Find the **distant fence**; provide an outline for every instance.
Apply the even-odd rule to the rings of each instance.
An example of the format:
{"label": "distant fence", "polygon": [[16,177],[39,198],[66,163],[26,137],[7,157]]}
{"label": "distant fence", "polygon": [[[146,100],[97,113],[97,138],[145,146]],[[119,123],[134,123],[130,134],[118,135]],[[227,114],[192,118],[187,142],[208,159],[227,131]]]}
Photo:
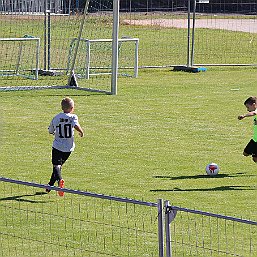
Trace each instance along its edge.
{"label": "distant fence", "polygon": [[[257,46],[256,48],[257,36],[256,29],[257,21],[256,16],[257,2],[252,0],[244,1],[214,0],[207,1],[169,0],[165,0],[153,1],[147,0],[142,3],[138,3],[141,1],[121,1],[120,30],[121,35],[129,32],[131,37],[135,37],[140,39],[139,66],[143,68],[154,67],[170,67],[187,64],[190,58],[195,65],[218,66],[257,66]],[[144,30],[144,35],[140,30]],[[196,1],[196,5],[192,4]],[[130,27],[134,25],[134,29]]]}
{"label": "distant fence", "polygon": [[83,1],[75,0],[0,0],[0,12],[7,13],[43,13],[47,11],[45,10],[49,10],[53,13],[61,13],[61,14],[73,11],[78,8],[79,8],[80,4]]}
{"label": "distant fence", "polygon": [[[0,211],[1,215],[0,224],[0,256],[80,256],[99,257],[104,256],[165,257],[198,256],[196,257],[221,256],[227,257],[234,256],[257,257],[257,222],[205,212],[172,206],[166,201],[159,200],[155,203],[142,201],[68,189],[62,189],[35,183],[16,180],[0,177]],[[63,190],[66,194],[61,199],[55,191]],[[43,191],[45,188],[52,189],[51,193],[47,194]]]}
{"label": "distant fence", "polygon": [[[177,0],[148,0],[142,1],[120,0],[119,27],[119,38],[138,38],[140,42],[138,54],[139,77],[141,68],[172,68],[178,66],[242,66],[257,67],[257,1],[253,0],[244,1],[214,0],[207,1]],[[66,85],[68,80],[66,72],[71,42],[80,35],[80,26],[84,20],[83,16],[85,0],[79,0],[0,0],[0,38],[19,38],[29,35],[40,38],[39,70],[43,71],[39,75],[38,80],[24,80],[21,86],[61,86]],[[113,0],[89,0],[88,11],[81,35],[85,39],[95,40],[100,39],[111,39],[113,34]],[[100,88],[108,92],[110,83],[108,71],[104,76],[96,76],[90,80],[80,79],[79,84],[85,88]],[[15,87],[22,82],[18,77],[5,76],[0,78],[3,85]],[[9,69],[10,63],[4,56],[8,46],[4,46],[2,52],[2,69]],[[79,58],[86,59],[86,53],[80,50],[77,55],[74,72],[77,73],[77,65]],[[26,63],[25,57],[19,58],[19,51],[13,51],[13,58],[20,59],[21,63]],[[122,61],[130,60],[130,52],[125,49]],[[36,60],[33,56],[28,55],[30,63]],[[91,56],[98,61],[98,55]],[[33,72],[34,67],[27,72]],[[127,74],[128,70],[126,66],[126,72],[121,72]],[[129,64],[130,70],[134,68]],[[58,75],[53,77],[47,75]]]}
{"label": "distant fence", "polygon": [[[142,1],[126,0],[120,0],[121,8],[122,11],[128,11],[132,9],[135,12],[144,12],[163,11],[167,12],[168,11],[180,11],[187,8],[188,0],[146,0]],[[209,12],[234,13],[256,14],[256,2],[253,0],[236,1],[226,0],[209,0],[209,3],[203,6],[202,11],[206,13]],[[201,2],[199,1],[197,0],[197,2]]]}

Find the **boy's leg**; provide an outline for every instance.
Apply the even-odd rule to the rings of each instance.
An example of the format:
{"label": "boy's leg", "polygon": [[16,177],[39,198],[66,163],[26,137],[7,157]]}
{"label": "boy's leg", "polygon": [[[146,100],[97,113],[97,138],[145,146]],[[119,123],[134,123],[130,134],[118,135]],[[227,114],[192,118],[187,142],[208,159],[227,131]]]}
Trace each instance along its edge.
{"label": "boy's leg", "polygon": [[61,174],[61,170],[62,166],[60,165],[53,165],[53,172],[55,175],[55,181],[58,181],[59,182],[62,178]]}
{"label": "boy's leg", "polygon": [[59,184],[62,179],[61,170],[62,172],[62,166],[66,161],[69,157],[71,153],[69,152],[59,152],[59,156],[58,161],[57,160],[53,166],[54,171],[55,169],[56,182],[57,180]]}
{"label": "boy's leg", "polygon": [[[61,172],[61,165],[53,165],[53,170],[51,178],[49,183],[47,184],[51,186],[53,186],[54,185],[57,180],[58,182],[58,186],[62,188],[64,187],[64,180],[62,179]],[[58,191],[59,195],[63,197],[63,192]],[[51,190],[50,189],[46,189],[46,191],[48,194]],[[60,195],[61,193],[62,195]]]}
{"label": "boy's leg", "polygon": [[[53,186],[56,181],[58,182],[58,186],[62,188],[64,187],[64,181],[61,174],[62,166],[69,157],[71,153],[72,152],[62,152],[54,148],[52,148],[52,158],[53,170],[51,178],[49,184],[49,185]],[[59,196],[63,196],[64,194],[64,192],[58,191]]]}
{"label": "boy's leg", "polygon": [[[57,171],[54,165],[53,168],[52,174],[50,180],[48,184],[50,186],[54,186],[54,185],[58,178],[57,173]],[[50,189],[46,189],[46,191],[48,194],[51,190]]]}
{"label": "boy's leg", "polygon": [[[49,182],[48,185],[53,186],[54,186],[55,182],[60,180],[61,172],[61,171],[60,167],[58,167],[61,162],[61,152],[54,148],[52,148],[52,159],[53,169],[51,177]],[[46,191],[48,194],[51,190],[50,189],[46,189]]]}
{"label": "boy's leg", "polygon": [[[66,161],[69,157],[71,153],[72,152],[63,152],[61,156],[62,158],[61,157],[62,162],[61,160],[62,165],[60,167],[60,172],[58,177],[59,181],[58,179],[58,185],[60,188],[64,188],[65,182],[63,178],[62,180],[61,172],[61,168],[62,166]],[[64,196],[64,192],[62,191],[58,191],[59,196],[62,196],[60,197]]]}
{"label": "boy's leg", "polygon": [[245,148],[243,154],[245,156],[250,156],[250,155],[252,156],[252,160],[256,163],[257,163],[257,142],[256,142],[252,139],[251,139]]}
{"label": "boy's leg", "polygon": [[[63,166],[59,165],[54,165],[54,167],[56,179],[58,181],[58,185],[60,188],[64,188],[64,183],[65,185],[64,179],[62,179],[61,172],[61,167]],[[59,196],[62,196],[60,197],[64,196],[64,192],[62,191],[58,191]]]}
{"label": "boy's leg", "polygon": [[252,155],[252,159],[256,164],[257,162],[257,142],[253,141],[254,143],[253,144]]}
{"label": "boy's leg", "polygon": [[52,156],[53,172],[52,176],[51,185],[55,183],[57,180],[58,182],[62,179],[61,172],[62,167],[63,163],[67,160],[63,157],[65,157],[66,153],[60,151],[54,148],[52,148]]}
{"label": "boy's leg", "polygon": [[53,170],[50,180],[50,182],[48,183],[50,186],[54,186],[55,182],[60,180],[61,178],[61,167],[58,167],[58,165],[53,165]]}

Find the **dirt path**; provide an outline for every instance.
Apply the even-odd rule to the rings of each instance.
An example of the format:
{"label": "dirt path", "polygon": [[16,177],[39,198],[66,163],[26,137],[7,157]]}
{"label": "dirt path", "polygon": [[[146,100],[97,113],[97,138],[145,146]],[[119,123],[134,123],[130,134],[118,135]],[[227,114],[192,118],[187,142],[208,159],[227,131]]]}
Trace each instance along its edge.
{"label": "dirt path", "polygon": [[[233,31],[239,31],[251,33],[257,33],[257,20],[243,19],[218,19],[212,18],[214,19],[196,19],[195,22],[195,28],[200,28],[219,29]],[[175,28],[187,28],[188,26],[188,21],[185,19],[153,19],[151,20],[124,20],[125,23],[128,24],[147,26],[155,26]],[[191,19],[190,26],[191,28],[192,26],[192,21]]]}

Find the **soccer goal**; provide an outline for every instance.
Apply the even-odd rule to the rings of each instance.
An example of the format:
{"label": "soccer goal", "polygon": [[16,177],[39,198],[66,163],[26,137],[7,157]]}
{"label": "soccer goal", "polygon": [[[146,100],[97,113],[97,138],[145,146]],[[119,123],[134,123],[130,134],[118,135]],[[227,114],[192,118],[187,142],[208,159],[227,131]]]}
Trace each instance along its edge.
{"label": "soccer goal", "polygon": [[[90,79],[90,76],[95,76],[108,75],[112,74],[112,65],[111,61],[112,53],[112,39],[95,39],[91,40],[82,38],[80,41],[79,51],[77,55],[77,59],[79,59],[78,65],[76,68],[76,73],[79,78],[83,78]],[[118,75],[132,77],[138,77],[138,58],[139,38],[134,38],[125,37],[118,40]],[[78,39],[74,38],[71,43],[68,60],[68,65],[67,70],[70,70],[71,61],[73,54],[74,49],[77,43]]]}
{"label": "soccer goal", "polygon": [[40,38],[34,38],[26,36],[22,38],[0,38],[0,60],[1,58],[0,67],[0,76],[18,76],[30,79],[38,80],[39,58],[39,54]]}
{"label": "soccer goal", "polygon": [[[0,24],[1,28],[0,33],[1,54],[0,81],[0,90],[22,90],[54,88],[68,88],[98,92],[103,92],[109,94],[117,94],[118,61],[119,45],[118,39],[119,33],[119,0],[94,0],[76,1],[76,5],[74,0],[48,0],[44,1],[40,0],[34,0],[32,6],[30,0],[23,0],[24,4],[18,8],[11,8],[6,1],[2,1],[0,11]],[[92,76],[88,79],[80,75],[80,50],[83,38],[88,38],[92,40],[96,40],[104,38],[110,39],[110,56],[108,65],[109,69],[109,74],[99,74],[99,76]],[[71,41],[75,38],[77,39],[73,46],[72,54],[70,54]],[[24,35],[31,35],[31,37],[23,39]],[[58,2],[58,9],[53,2]]]}

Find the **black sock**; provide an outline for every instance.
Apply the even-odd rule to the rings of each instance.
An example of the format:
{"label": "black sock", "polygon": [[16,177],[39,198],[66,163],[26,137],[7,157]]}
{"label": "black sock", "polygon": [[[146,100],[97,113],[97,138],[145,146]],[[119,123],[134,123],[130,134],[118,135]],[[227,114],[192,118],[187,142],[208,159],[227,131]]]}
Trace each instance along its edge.
{"label": "black sock", "polygon": [[55,174],[56,179],[58,182],[62,179],[61,172],[61,166],[57,165],[59,166],[55,166],[53,167]]}
{"label": "black sock", "polygon": [[61,166],[53,166],[53,170],[51,178],[49,184],[51,186],[53,186],[57,180],[58,182],[62,179],[61,172]]}

